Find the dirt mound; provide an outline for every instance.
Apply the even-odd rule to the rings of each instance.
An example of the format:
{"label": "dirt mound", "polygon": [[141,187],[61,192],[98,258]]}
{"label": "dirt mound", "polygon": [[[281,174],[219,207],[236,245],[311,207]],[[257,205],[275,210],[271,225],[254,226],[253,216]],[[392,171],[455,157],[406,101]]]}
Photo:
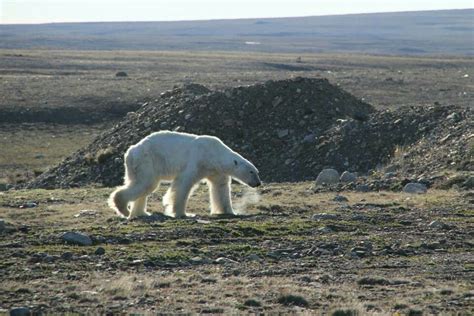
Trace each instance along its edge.
{"label": "dirt mound", "polygon": [[[352,119],[341,121],[329,129],[320,139],[315,151],[325,154],[328,165],[339,170],[364,171],[373,170],[368,180],[372,189],[390,189],[399,188],[410,181],[418,181],[430,186],[445,188],[451,188],[453,173],[458,175],[454,178],[462,188],[469,177],[469,172],[474,171],[473,157],[474,151],[474,139],[472,115],[472,109],[454,106],[435,106],[431,107],[402,107],[392,111],[380,111],[372,113],[366,121],[357,121]],[[345,186],[346,189],[354,187],[354,183]]]}
{"label": "dirt mound", "polygon": [[[385,164],[389,165],[386,169],[397,170],[404,174],[417,174],[450,168],[461,170],[472,170],[472,143],[473,139],[471,113],[471,109],[451,106],[437,106],[435,107],[404,107],[391,111],[383,111],[372,113],[366,121],[347,120],[343,121],[329,129],[325,135],[319,139],[317,149],[326,153],[328,160],[334,166],[344,166],[351,171],[361,171],[379,167]],[[468,146],[471,146],[471,157],[469,157]]]}
{"label": "dirt mound", "polygon": [[110,186],[121,184],[123,175],[123,154],[127,148],[152,132],[165,129],[218,136],[228,145],[254,162],[259,169],[264,181],[292,181],[313,179],[327,160],[317,150],[318,138],[339,119],[358,121],[366,120],[374,109],[370,106],[330,83],[325,79],[296,78],[287,80],[271,81],[250,86],[231,88],[221,91],[211,91],[200,85],[192,84],[163,93],[157,101],[143,106],[136,112],[128,114],[122,122],[98,137],[92,144],[67,158],[59,165],[41,175],[27,186],[32,187],[68,187],[94,183]]}
{"label": "dirt mound", "polygon": [[230,88],[222,91],[212,91],[200,85],[192,84],[163,93],[156,102],[145,105],[137,112],[129,113],[122,122],[98,137],[93,143],[66,159],[58,166],[41,175],[27,186],[32,187],[68,187],[94,183],[109,186],[121,184],[123,175],[123,155],[127,148],[152,132],[165,129],[218,136],[228,145],[255,163],[264,181],[292,181],[313,180],[323,168],[335,168],[341,172],[345,170],[361,172],[376,170],[374,178],[388,172],[395,173],[391,179],[377,182],[377,188],[392,188],[395,180],[399,182],[405,179],[421,179],[430,186],[436,180],[437,174],[448,169],[466,171],[473,170],[472,158],[474,136],[470,109],[452,106],[414,107],[402,107],[392,111],[376,111],[369,105],[359,100],[323,79],[296,78],[290,80],[272,81],[245,87]]}

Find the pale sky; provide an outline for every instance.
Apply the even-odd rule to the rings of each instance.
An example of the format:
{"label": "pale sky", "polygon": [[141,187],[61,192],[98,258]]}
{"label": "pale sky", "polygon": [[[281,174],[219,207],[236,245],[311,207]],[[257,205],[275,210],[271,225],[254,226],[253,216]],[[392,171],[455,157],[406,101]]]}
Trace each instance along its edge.
{"label": "pale sky", "polygon": [[400,0],[396,1],[370,0],[244,0],[208,0],[202,1],[180,0],[0,0],[0,24],[13,23],[83,22],[98,21],[161,21],[250,18],[306,16],[337,14],[406,11],[472,8],[474,8],[474,0]]}

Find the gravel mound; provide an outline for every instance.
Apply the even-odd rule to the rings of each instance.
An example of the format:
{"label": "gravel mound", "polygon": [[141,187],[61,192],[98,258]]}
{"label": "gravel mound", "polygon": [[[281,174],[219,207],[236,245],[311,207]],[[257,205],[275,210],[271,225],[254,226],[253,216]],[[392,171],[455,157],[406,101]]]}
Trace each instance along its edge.
{"label": "gravel mound", "polygon": [[226,89],[222,91],[211,91],[205,87],[195,84],[188,85],[163,93],[159,99],[144,105],[137,112],[129,113],[123,121],[98,137],[93,143],[67,158],[57,166],[47,171],[26,186],[30,188],[41,187],[46,188],[71,187],[93,184],[112,186],[121,184],[123,175],[123,155],[127,148],[152,132],[162,130],[171,130],[214,135],[220,138],[232,148],[251,160],[259,168],[263,181],[293,181],[314,179],[326,161],[324,155],[320,155],[317,149],[319,137],[338,120],[364,121],[374,110],[372,106],[363,102],[324,79],[295,78],[281,81],[270,81],[253,85]]}
{"label": "gravel mound", "polygon": [[26,186],[32,188],[39,187],[46,188],[71,187],[93,184],[112,186],[121,184],[123,175],[123,155],[128,147],[154,131],[171,130],[218,136],[232,148],[251,160],[259,168],[263,181],[271,182],[314,180],[322,169],[333,168],[340,172],[345,171],[364,173],[375,170],[375,175],[390,171],[395,176],[376,184],[375,188],[393,188],[393,183],[410,179],[422,182],[430,186],[436,179],[436,174],[448,170],[473,172],[474,137],[471,109],[453,106],[401,107],[392,111],[376,111],[370,106],[323,79],[296,78],[280,81],[270,81],[250,86],[231,88],[220,91],[212,91],[201,85],[191,84],[163,93],[159,99],[144,105],[136,112],[129,113],[123,121],[101,135],[90,145],[67,158],[62,163],[41,175]]}
{"label": "gravel mound", "polygon": [[[367,120],[362,122],[350,119],[333,126],[320,138],[317,150],[325,152],[328,160],[339,170],[364,171],[372,169],[379,169],[386,164],[388,170],[393,170],[405,175],[410,175],[435,172],[448,168],[458,170],[472,170],[473,127],[471,109],[452,106],[435,106],[433,107],[404,107],[391,111],[381,111],[372,113]],[[448,117],[455,113],[458,120],[454,121]]]}

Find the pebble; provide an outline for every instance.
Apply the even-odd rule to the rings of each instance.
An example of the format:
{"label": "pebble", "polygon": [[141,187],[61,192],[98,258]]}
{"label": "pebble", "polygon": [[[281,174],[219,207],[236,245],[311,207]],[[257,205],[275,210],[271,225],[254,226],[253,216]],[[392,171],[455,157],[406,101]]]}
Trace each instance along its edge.
{"label": "pebble", "polygon": [[339,173],[334,169],[323,169],[319,174],[316,180],[316,185],[330,185],[335,184],[339,182]]}
{"label": "pebble", "polygon": [[82,233],[74,232],[65,232],[61,237],[65,242],[76,245],[84,246],[88,246],[92,245],[92,241],[90,237]]}
{"label": "pebble", "polygon": [[32,208],[37,207],[38,204],[34,202],[28,202],[26,203],[25,203],[19,206],[20,209],[28,208]]}
{"label": "pebble", "polygon": [[339,180],[341,181],[339,182],[348,183],[355,182],[357,180],[357,176],[353,173],[346,171],[344,171],[341,176]]}
{"label": "pebble", "polygon": [[334,220],[338,219],[338,215],[336,214],[321,213],[319,214],[314,214],[312,217],[313,220]]}
{"label": "pebble", "polygon": [[105,249],[103,247],[99,247],[95,250],[94,254],[95,252],[95,255],[97,255],[101,256],[105,254]]}
{"label": "pebble", "polygon": [[66,252],[62,254],[61,253],[61,258],[64,260],[69,260],[73,258],[73,253],[71,252]]}
{"label": "pebble", "polygon": [[30,315],[32,314],[29,308],[25,307],[18,307],[16,308],[12,308],[10,311],[10,316],[25,316]]}
{"label": "pebble", "polygon": [[348,198],[344,196],[340,195],[336,195],[333,199],[333,201],[340,202],[348,202]]}
{"label": "pebble", "polygon": [[366,184],[360,184],[356,186],[355,189],[358,192],[369,192],[370,190],[369,186]]}
{"label": "pebble", "polygon": [[450,227],[450,226],[440,221],[436,220],[430,222],[428,226],[429,227],[435,229],[446,229]]}
{"label": "pebble", "polygon": [[427,188],[425,184],[412,182],[407,184],[406,184],[403,189],[403,192],[407,193],[416,194],[422,194],[427,192]]}
{"label": "pebble", "polygon": [[287,136],[288,136],[289,132],[289,130],[287,129],[279,129],[281,130],[277,130],[277,135],[279,138],[283,138]]}
{"label": "pebble", "polygon": [[316,135],[314,134],[309,134],[305,136],[304,137],[302,141],[304,143],[312,143],[316,142]]}
{"label": "pebble", "polygon": [[237,262],[231,259],[223,257],[220,257],[215,260],[215,263],[220,264],[230,264],[237,263]]}
{"label": "pebble", "polygon": [[261,259],[258,255],[254,254],[250,254],[247,258],[248,260],[253,261],[260,261]]}
{"label": "pebble", "polygon": [[330,233],[334,231],[330,228],[326,226],[322,227],[317,230],[322,233]]}

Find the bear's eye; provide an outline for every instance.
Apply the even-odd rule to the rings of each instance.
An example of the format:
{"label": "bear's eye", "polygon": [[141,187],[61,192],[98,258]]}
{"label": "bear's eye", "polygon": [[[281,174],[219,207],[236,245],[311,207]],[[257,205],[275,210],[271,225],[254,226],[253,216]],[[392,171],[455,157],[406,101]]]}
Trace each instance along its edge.
{"label": "bear's eye", "polygon": [[237,167],[238,164],[237,160],[234,160],[234,163]]}
{"label": "bear's eye", "polygon": [[252,171],[250,171],[250,174],[254,174],[254,172]]}

